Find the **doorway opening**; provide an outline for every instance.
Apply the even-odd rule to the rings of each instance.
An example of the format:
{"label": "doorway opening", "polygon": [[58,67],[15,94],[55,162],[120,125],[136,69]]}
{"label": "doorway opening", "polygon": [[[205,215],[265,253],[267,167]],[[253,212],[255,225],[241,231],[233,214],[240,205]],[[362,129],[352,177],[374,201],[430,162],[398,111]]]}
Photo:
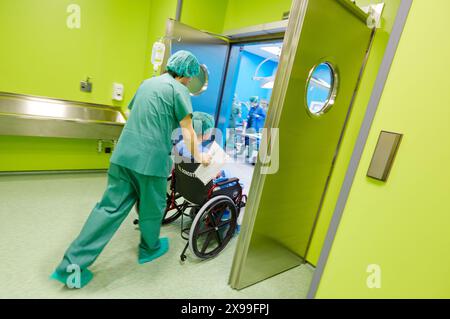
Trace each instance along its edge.
{"label": "doorway opening", "polygon": [[231,175],[238,176],[243,183],[245,193],[248,193],[260,145],[260,142],[268,111],[283,44],[283,38],[254,42],[236,43],[231,45],[222,99],[219,110],[217,127],[222,132],[224,149],[233,161],[227,167]]}

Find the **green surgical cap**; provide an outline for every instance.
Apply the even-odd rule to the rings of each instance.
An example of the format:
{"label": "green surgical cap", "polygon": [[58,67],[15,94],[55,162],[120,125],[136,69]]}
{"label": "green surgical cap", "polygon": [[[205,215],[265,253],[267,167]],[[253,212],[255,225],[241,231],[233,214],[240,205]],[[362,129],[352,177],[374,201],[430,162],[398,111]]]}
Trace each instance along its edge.
{"label": "green surgical cap", "polygon": [[254,103],[252,102],[259,102],[259,97],[257,96],[252,96],[251,98],[250,96],[250,100],[249,98],[250,102]]}
{"label": "green surgical cap", "polygon": [[215,126],[215,121],[213,117],[209,114],[202,112],[193,112],[192,119],[194,130],[195,131],[197,135],[202,135],[208,134],[210,130],[212,130]]}
{"label": "green surgical cap", "polygon": [[195,56],[191,52],[187,51],[181,50],[172,55],[169,59],[167,65],[167,69],[172,72],[181,77],[193,77],[197,76],[200,72],[200,66],[199,62]]}

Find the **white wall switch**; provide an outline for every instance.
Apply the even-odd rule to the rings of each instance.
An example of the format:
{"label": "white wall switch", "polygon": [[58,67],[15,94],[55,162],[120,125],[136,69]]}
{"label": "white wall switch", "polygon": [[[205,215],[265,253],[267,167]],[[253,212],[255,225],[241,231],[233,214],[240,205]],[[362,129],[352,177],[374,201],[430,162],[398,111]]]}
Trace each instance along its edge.
{"label": "white wall switch", "polygon": [[113,86],[113,100],[120,101],[124,100],[123,99],[124,89],[124,85],[119,83],[114,83]]}

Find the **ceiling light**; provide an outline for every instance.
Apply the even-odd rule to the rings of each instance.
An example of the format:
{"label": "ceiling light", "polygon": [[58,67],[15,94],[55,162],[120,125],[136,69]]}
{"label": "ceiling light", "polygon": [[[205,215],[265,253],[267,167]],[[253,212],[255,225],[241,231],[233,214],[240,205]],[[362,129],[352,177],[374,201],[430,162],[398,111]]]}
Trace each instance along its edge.
{"label": "ceiling light", "polygon": [[281,54],[281,47],[277,46],[270,46],[268,47],[262,47],[261,50],[262,50],[277,56],[279,57]]}
{"label": "ceiling light", "polygon": [[274,85],[274,81],[270,81],[266,83],[261,86],[261,88],[266,89],[273,89]]}

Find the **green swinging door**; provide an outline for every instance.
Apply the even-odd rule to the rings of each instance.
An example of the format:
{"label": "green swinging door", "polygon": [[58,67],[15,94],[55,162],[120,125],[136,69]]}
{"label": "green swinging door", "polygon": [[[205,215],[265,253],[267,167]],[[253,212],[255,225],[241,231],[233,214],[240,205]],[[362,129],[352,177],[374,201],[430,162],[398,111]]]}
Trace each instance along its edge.
{"label": "green swinging door", "polygon": [[[278,138],[269,137],[270,143],[277,146],[272,151],[279,149],[279,158],[277,171],[268,175],[263,173],[264,165],[259,161],[256,166],[248,202],[230,276],[230,285],[236,289],[241,289],[304,263],[315,224],[339,148],[340,141],[358,84],[372,38],[372,31],[366,24],[367,15],[348,0],[294,0],[273,95],[265,128],[278,128]],[[313,71],[318,66],[324,66],[332,70],[327,104],[321,105],[319,96],[316,104],[308,93],[312,82],[326,87]],[[272,155],[272,162],[277,157]]]}

